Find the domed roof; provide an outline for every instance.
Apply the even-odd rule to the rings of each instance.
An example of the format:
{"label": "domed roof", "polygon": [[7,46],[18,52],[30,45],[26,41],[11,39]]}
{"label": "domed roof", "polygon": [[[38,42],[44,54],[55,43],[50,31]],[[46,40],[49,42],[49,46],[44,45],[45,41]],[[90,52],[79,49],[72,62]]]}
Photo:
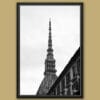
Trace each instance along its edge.
{"label": "domed roof", "polygon": [[56,81],[57,77],[54,73],[54,75],[50,74],[50,75],[44,77],[43,81],[42,81],[37,93],[37,95],[46,95],[51,87],[54,83]]}

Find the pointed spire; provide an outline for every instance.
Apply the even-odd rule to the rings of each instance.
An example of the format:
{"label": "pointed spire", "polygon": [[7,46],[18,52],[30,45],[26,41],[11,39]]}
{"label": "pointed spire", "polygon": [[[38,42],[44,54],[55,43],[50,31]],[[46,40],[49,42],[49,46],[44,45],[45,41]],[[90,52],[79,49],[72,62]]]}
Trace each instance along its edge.
{"label": "pointed spire", "polygon": [[56,72],[55,65],[55,61],[53,53],[52,44],[52,40],[51,27],[51,19],[49,19],[49,32],[48,45],[47,53],[47,57],[45,61],[45,70],[44,75],[51,74],[51,73],[55,74]]}
{"label": "pointed spire", "polygon": [[49,32],[51,29],[51,18],[49,18]]}
{"label": "pointed spire", "polygon": [[51,28],[51,17],[49,20],[49,36],[48,45],[48,49],[52,49],[52,41]]}
{"label": "pointed spire", "polygon": [[49,36],[48,43],[47,56],[45,60],[45,67],[44,78],[39,87],[38,92],[37,90],[37,95],[47,95],[47,94],[49,90],[52,86],[56,80],[57,79],[55,65],[55,60],[53,56],[52,42],[51,29],[51,19],[49,19]]}

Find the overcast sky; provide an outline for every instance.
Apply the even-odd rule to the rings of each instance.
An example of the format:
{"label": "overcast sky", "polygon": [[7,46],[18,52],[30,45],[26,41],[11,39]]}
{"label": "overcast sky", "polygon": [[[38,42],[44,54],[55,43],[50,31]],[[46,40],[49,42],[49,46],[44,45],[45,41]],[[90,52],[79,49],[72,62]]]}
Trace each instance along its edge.
{"label": "overcast sky", "polygon": [[56,63],[57,75],[58,76],[71,58],[78,48],[80,44],[80,7],[78,6],[21,6],[20,9],[20,72],[20,82],[21,89],[20,87],[21,94],[26,95],[35,95],[42,80],[44,76],[45,67],[44,63],[46,58],[48,45],[48,37],[49,29],[48,31],[49,25],[49,18],[51,18],[52,34],[52,38],[54,53],[54,58],[56,59]]}

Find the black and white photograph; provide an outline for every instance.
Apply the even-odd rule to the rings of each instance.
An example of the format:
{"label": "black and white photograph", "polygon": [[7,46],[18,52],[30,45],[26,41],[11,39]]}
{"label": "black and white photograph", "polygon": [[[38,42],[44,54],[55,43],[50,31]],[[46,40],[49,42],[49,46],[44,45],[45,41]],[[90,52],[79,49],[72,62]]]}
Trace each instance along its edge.
{"label": "black and white photograph", "polygon": [[78,98],[82,98],[83,96],[83,43],[83,4],[81,3],[17,3],[17,90],[16,88],[18,98],[23,97],[33,97],[31,98],[38,97],[45,97],[49,98],[53,97]]}

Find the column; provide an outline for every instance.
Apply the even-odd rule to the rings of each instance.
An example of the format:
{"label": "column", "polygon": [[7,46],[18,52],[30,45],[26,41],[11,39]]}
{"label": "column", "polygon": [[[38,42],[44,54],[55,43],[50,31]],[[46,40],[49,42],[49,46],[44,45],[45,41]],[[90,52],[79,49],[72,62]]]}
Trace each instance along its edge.
{"label": "column", "polygon": [[62,81],[58,84],[60,84],[60,95],[62,95]]}
{"label": "column", "polygon": [[70,91],[71,95],[73,95],[73,91],[72,87],[73,83],[71,81],[70,83]]}
{"label": "column", "polygon": [[73,71],[71,67],[70,72],[70,80],[74,79],[73,78]]}

